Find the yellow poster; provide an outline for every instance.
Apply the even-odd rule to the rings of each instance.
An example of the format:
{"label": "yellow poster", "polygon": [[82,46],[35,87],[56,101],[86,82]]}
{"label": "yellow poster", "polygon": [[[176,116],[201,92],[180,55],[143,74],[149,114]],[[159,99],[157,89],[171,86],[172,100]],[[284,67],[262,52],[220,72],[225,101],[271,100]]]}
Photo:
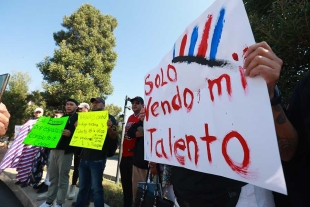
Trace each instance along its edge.
{"label": "yellow poster", "polygon": [[102,150],[103,145],[106,137],[107,132],[108,112],[109,111],[95,111],[93,112],[82,112],[78,113],[78,121],[77,126],[70,143],[70,146],[74,146],[78,147],[94,149],[98,150]]}

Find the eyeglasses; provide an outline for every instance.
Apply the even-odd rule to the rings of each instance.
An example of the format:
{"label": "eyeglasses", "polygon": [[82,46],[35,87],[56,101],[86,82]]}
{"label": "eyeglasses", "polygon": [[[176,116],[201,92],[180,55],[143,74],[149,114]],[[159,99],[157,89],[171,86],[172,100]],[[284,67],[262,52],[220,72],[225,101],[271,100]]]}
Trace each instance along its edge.
{"label": "eyeglasses", "polygon": [[39,113],[40,115],[41,111],[37,111],[34,113]]}

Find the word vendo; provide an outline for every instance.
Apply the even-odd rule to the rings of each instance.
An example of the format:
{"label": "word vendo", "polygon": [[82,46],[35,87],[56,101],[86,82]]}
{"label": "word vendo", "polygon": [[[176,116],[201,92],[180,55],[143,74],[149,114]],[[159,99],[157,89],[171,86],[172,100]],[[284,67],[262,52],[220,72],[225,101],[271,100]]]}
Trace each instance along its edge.
{"label": "word vendo", "polygon": [[[175,94],[173,94],[169,100],[154,100],[151,93],[155,90],[165,86],[169,83],[173,83],[177,82],[178,73],[176,69],[173,65],[169,64],[165,71],[161,67],[160,73],[155,75],[155,77],[152,81],[149,73],[145,79],[145,86],[148,86],[148,90],[145,90],[145,95],[149,97],[146,107],[146,121],[148,121],[151,115],[154,118],[159,116],[161,114],[165,115],[170,114],[174,111],[178,111],[184,107],[189,114],[193,106],[195,97],[193,92],[189,88],[185,88],[181,91],[178,85],[175,86]],[[229,74],[223,74],[217,78],[213,79],[206,79],[208,86],[211,101],[214,102],[214,86],[217,86],[217,93],[220,97],[223,93],[222,82],[224,82],[226,91],[229,97],[231,97],[233,89],[232,90],[231,78]],[[244,74],[243,68],[239,66],[240,81],[245,92],[248,84],[247,83]]]}
{"label": "word vendo", "polygon": [[[148,136],[150,145],[150,155],[153,156],[153,149],[155,149],[155,155],[159,158],[170,160],[174,156],[177,161],[180,165],[185,166],[187,161],[194,162],[197,167],[199,161],[200,149],[201,145],[198,145],[197,139],[199,139],[205,143],[205,147],[207,152],[208,162],[212,164],[212,150],[211,146],[212,142],[218,140],[218,138],[209,134],[209,129],[208,124],[204,124],[205,134],[198,138],[193,135],[184,135],[184,137],[176,140],[172,140],[172,129],[168,127],[168,134],[164,137],[168,137],[169,149],[164,148],[164,138],[160,138],[155,143],[152,138],[157,135],[157,128],[150,128],[146,130],[149,134]],[[248,171],[250,164],[250,150],[246,141],[241,134],[236,131],[231,131],[224,136],[221,147],[221,152],[226,162],[231,169],[238,174],[242,176],[246,176],[249,172]],[[233,139],[237,139],[241,145],[243,150],[244,156],[243,160],[241,164],[235,161],[228,155],[227,150],[227,144]],[[189,146],[193,144],[195,149],[191,151]],[[180,155],[179,151],[183,151],[187,156]],[[215,150],[220,150],[218,149],[212,149]]]}

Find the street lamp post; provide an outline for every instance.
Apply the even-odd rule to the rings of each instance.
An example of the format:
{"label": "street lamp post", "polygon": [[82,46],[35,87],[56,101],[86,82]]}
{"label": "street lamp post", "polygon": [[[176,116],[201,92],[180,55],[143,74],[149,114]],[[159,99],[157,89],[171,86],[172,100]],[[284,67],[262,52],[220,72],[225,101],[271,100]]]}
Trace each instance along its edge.
{"label": "street lamp post", "polygon": [[119,184],[120,170],[120,164],[122,156],[123,148],[123,144],[125,132],[125,128],[126,114],[127,109],[130,110],[130,109],[127,105],[128,101],[130,101],[130,99],[126,94],[125,101],[123,114],[122,125],[122,130],[121,141],[119,151],[118,161],[117,165],[116,180],[116,184]]}

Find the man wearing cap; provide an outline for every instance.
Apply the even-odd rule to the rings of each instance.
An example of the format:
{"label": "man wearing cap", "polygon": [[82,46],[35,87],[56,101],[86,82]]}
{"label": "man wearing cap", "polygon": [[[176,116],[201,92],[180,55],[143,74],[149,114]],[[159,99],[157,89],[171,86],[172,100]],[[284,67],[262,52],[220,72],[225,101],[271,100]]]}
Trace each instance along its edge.
{"label": "man wearing cap", "polygon": [[[117,143],[117,139],[116,126],[117,125],[116,120],[113,116],[109,115],[108,125],[108,129],[104,144],[102,150],[98,150],[83,148],[81,154],[81,159],[79,167],[79,191],[76,203],[76,207],[85,207],[89,202],[89,195],[92,188],[92,192],[94,200],[94,207],[104,207],[104,193],[102,183],[103,172],[105,167],[107,156],[111,147],[109,143],[113,142],[113,141]],[[98,97],[97,98],[93,98],[89,101],[92,103],[92,111],[101,111],[105,109],[105,102],[102,98]]]}
{"label": "man wearing cap", "polygon": [[90,107],[88,103],[82,103],[78,106],[79,112],[88,112],[90,109]]}
{"label": "man wearing cap", "polygon": [[[45,155],[47,155],[46,165],[47,171],[44,181],[39,185],[35,186],[32,187],[35,189],[37,189],[37,193],[40,194],[36,199],[37,201],[46,200],[47,196],[48,186],[50,186],[49,175],[49,165],[50,159],[49,157],[50,153],[50,149],[47,149],[40,155],[44,154],[45,151]],[[61,110],[56,110],[54,113],[54,118],[62,118],[60,117],[64,116],[64,112]],[[42,156],[39,156],[39,158],[42,157]],[[40,166],[43,167],[45,166]]]}
{"label": "man wearing cap", "polygon": [[139,116],[140,112],[144,105],[144,101],[141,97],[138,96],[130,100],[131,104],[132,102],[132,109],[134,113],[128,119],[125,128],[125,134],[123,144],[123,148],[122,157],[120,165],[121,180],[123,189],[124,201],[124,207],[131,207],[134,197],[133,199],[133,194],[135,194],[135,192],[133,192],[133,182],[132,184],[133,176],[133,161],[134,149],[136,142],[136,141],[135,137],[130,137],[127,133],[131,126],[135,123],[139,122]]}
{"label": "man wearing cap", "polygon": [[44,110],[41,108],[36,108],[34,111],[34,115],[36,119],[42,116],[43,116]]}
{"label": "man wearing cap", "polygon": [[74,125],[77,120],[77,114],[76,112],[78,108],[79,103],[74,99],[68,99],[65,106],[66,114],[65,116],[69,116],[66,126],[62,133],[62,136],[55,149],[52,149],[50,153],[49,173],[50,179],[50,185],[48,189],[48,193],[47,200],[40,207],[53,207],[53,202],[56,198],[56,207],[60,207],[64,204],[69,184],[69,173],[71,166],[73,154],[76,149],[77,148],[69,146],[72,137],[75,130],[75,126]]}

